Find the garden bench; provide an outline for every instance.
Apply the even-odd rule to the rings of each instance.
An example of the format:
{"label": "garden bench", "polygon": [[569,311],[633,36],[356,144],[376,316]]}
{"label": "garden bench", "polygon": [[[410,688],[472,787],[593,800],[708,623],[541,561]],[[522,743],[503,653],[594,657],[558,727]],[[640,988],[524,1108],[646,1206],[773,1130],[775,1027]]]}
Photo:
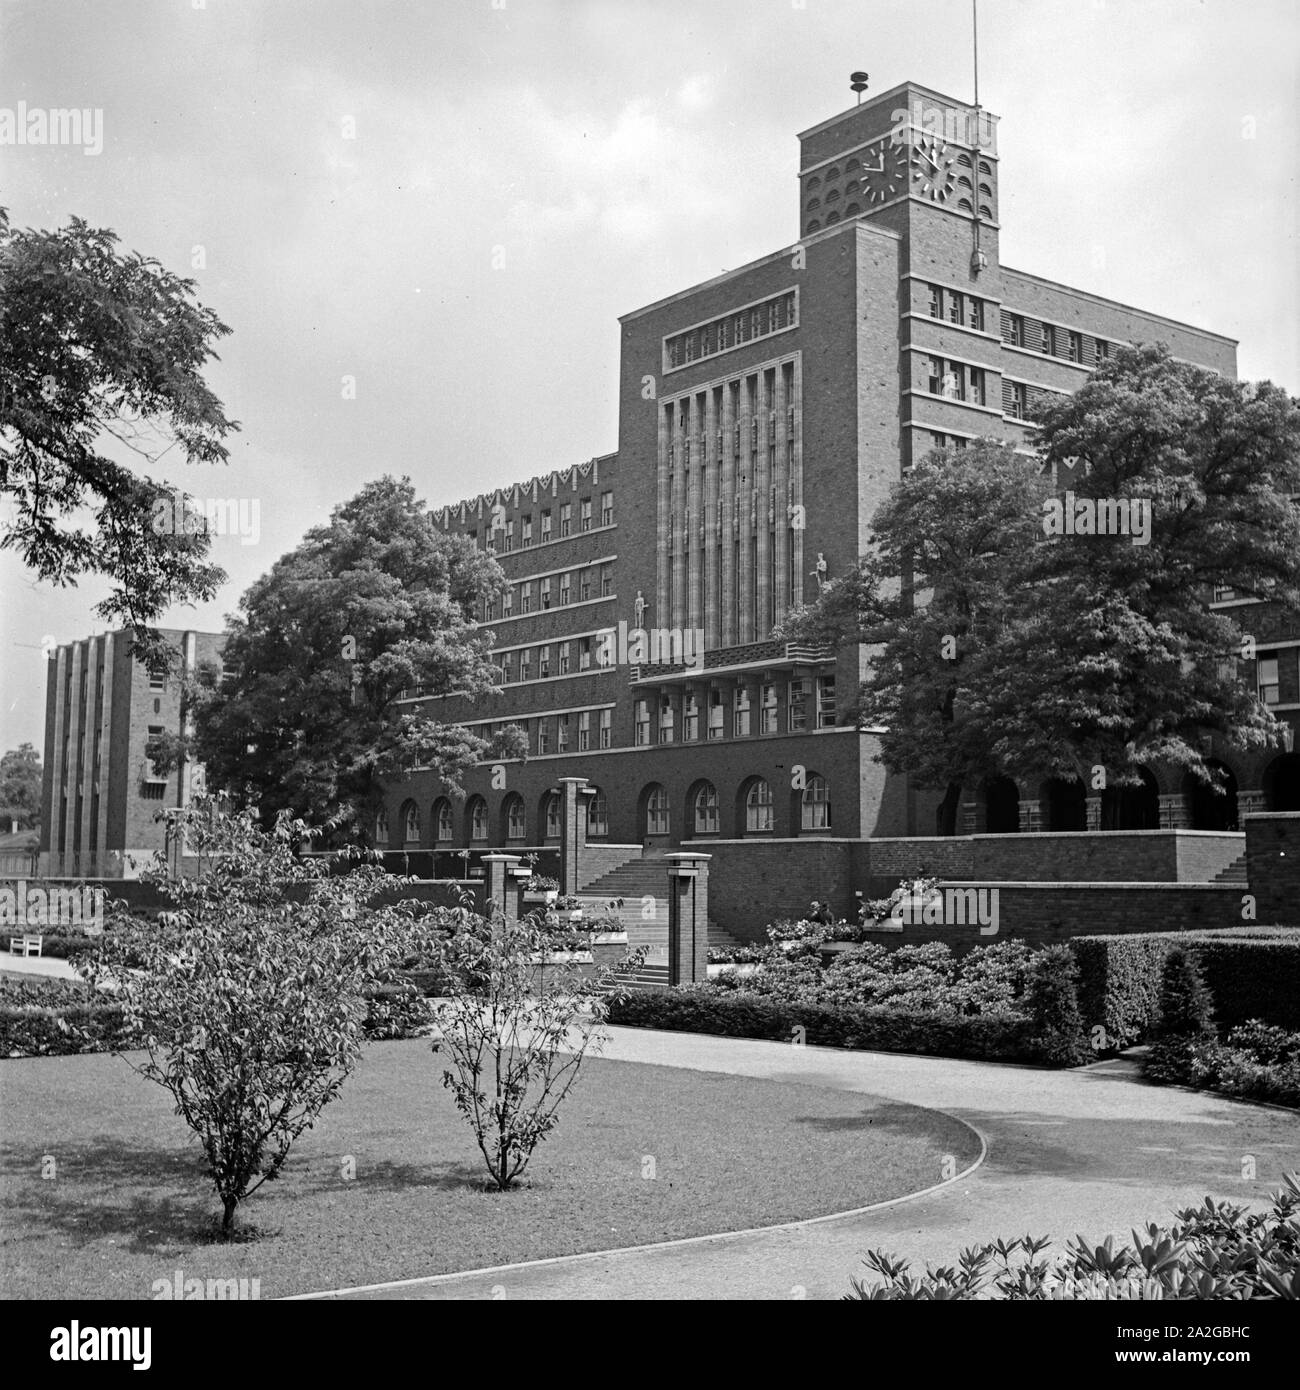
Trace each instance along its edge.
{"label": "garden bench", "polygon": [[20,955],[24,957],[35,955],[39,957],[42,953],[43,935],[24,935],[10,937],[9,944],[10,955]]}

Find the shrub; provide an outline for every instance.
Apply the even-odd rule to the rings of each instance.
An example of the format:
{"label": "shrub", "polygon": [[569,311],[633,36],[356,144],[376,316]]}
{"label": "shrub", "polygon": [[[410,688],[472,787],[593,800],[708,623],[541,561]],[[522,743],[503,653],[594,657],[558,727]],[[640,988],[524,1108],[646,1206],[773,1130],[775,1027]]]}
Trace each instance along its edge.
{"label": "shrub", "polygon": [[90,988],[84,981],[50,976],[5,975],[0,975],[0,1006],[14,1008],[23,1006],[46,1007],[58,1007],[63,1006],[82,1007],[90,1005],[92,1001]]}
{"label": "shrub", "polygon": [[407,979],[403,982],[377,986],[366,991],[367,1015],[364,1026],[366,1037],[377,1040],[403,1039],[422,1036],[432,1031],[434,1026],[434,1009],[426,997]]}
{"label": "shrub", "polygon": [[1203,1205],[1179,1211],[1171,1228],[1149,1223],[1143,1233],[1133,1231],[1133,1245],[1115,1247],[1112,1236],[1097,1245],[1078,1235],[1061,1257],[1038,1258],[1051,1245],[1048,1237],[1003,1239],[963,1251],[954,1263],[913,1275],[909,1263],[880,1250],[869,1251],[863,1263],[882,1279],[874,1284],[854,1279],[848,1301],[1004,1300],[1008,1301],[1197,1300],[1297,1299],[1300,1295],[1300,1173],[1287,1173],[1284,1187],[1273,1195],[1271,1211],[1259,1212],[1206,1198]]}
{"label": "shrub", "polygon": [[1077,967],[1068,946],[1050,946],[1038,954],[1029,978],[1026,1000],[1031,1019],[1036,1050],[1043,1059],[1053,1065],[1066,1066],[1077,1065],[1088,1059],[1077,995]]}
{"label": "shrub", "polygon": [[1023,941],[1009,940],[972,949],[957,965],[957,976],[951,990],[954,1006],[963,1014],[989,1015],[1026,1012],[1025,1001],[1035,954]]}
{"label": "shrub", "polygon": [[789,1042],[798,1035],[808,1044],[990,1060],[1036,1060],[1027,1019],[1015,1017],[963,1017],[943,1012],[913,1012],[881,1007],[853,1007],[833,1003],[797,1002],[741,989],[726,992],[698,984],[670,991],[629,993],[610,1002],[609,1021],[621,1025]]}
{"label": "shrub", "polygon": [[1198,1049],[1216,1041],[1212,1005],[1195,953],[1177,944],[1166,956],[1161,979],[1160,1015],[1156,1039],[1143,1063],[1144,1073],[1154,1080],[1169,1083],[1190,1083],[1197,1067],[1204,1065],[1204,1056],[1198,1056]]}
{"label": "shrub", "polygon": [[1107,1050],[1120,1050],[1152,1037],[1160,1016],[1160,979],[1165,957],[1175,945],[1196,947],[1220,1026],[1227,1028],[1254,1018],[1289,1029],[1300,1029],[1300,931],[1284,928],[1243,926],[1214,931],[1179,933],[1155,933],[1076,938],[1069,944],[1080,965],[1080,1003],[1088,1029],[1100,1024],[1104,1029]]}
{"label": "shrub", "polygon": [[0,1007],[0,1057],[36,1057],[119,1050],[127,1042],[122,1008],[115,1004],[96,1004],[68,1007]]}

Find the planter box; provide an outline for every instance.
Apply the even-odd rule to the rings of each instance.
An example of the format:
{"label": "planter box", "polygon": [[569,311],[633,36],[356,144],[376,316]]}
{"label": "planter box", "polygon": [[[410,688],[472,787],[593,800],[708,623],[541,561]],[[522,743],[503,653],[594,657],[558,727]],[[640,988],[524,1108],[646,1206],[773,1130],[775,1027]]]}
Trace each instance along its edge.
{"label": "planter box", "polygon": [[535,954],[530,957],[531,963],[539,965],[545,965],[560,964],[569,962],[592,963],[593,956],[591,951],[577,951],[575,952],[549,952],[544,955]]}
{"label": "planter box", "polygon": [[734,970],[738,976],[747,977],[753,975],[760,969],[759,963],[749,963],[731,964],[721,963],[707,965],[707,971],[710,978],[729,970]]}

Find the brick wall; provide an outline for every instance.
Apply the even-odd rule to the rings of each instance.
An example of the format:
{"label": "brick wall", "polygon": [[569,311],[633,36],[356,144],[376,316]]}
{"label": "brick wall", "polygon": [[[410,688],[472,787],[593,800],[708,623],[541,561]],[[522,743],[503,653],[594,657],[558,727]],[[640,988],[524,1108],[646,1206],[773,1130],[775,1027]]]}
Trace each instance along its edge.
{"label": "brick wall", "polygon": [[1244,818],[1248,876],[1251,892],[1256,901],[1257,920],[1267,923],[1277,922],[1287,925],[1300,925],[1300,812],[1247,814]]}

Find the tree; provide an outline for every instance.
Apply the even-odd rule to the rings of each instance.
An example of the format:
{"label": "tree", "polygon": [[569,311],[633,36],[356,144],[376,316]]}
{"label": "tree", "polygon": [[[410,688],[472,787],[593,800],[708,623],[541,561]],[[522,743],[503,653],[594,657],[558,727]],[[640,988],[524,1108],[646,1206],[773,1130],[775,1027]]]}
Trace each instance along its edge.
{"label": "tree", "polygon": [[77,219],[57,231],[14,230],[0,208],[0,495],[13,506],[13,518],[0,544],[18,551],[39,577],[65,587],[85,573],[109,578],[113,592],[94,609],[107,622],[129,624],[141,659],[166,662],[169,649],[148,627],[173,602],[211,599],[226,576],[206,560],[210,541],[206,533],[160,534],[152,525],[155,503],[173,497],[173,490],[110,459],[103,450],[130,451],[152,465],[173,451],[187,463],[225,462],[224,436],[236,428],[202,378],[216,339],[231,331],[193,297],[194,285],[139,254],[120,255],[115,234]]}
{"label": "tree", "polygon": [[157,923],[140,921],[118,907],[89,962],[91,979],[113,991],[123,1010],[123,1049],[143,1048],[145,1061],[126,1059],[137,1073],[168,1091],[179,1114],[198,1137],[222,1208],[222,1234],[229,1237],[238,1205],[282,1170],[292,1145],[336,1096],[359,1058],[367,1014],[366,987],[386,976],[420,935],[412,903],[375,907],[371,901],[408,883],[356,858],[337,862],[296,857],[295,845],[314,836],[314,829],[283,814],[269,833],[258,828],[249,813],[225,813],[209,800],[198,799],[180,814],[178,829],[200,864],[194,877],[172,878],[162,859],[146,875],[176,907]]}
{"label": "tree", "polygon": [[442,1044],[454,1065],[441,1078],[473,1131],[495,1189],[505,1191],[517,1183],[537,1147],[558,1125],[558,1110],[576,1082],[588,1052],[599,1051],[604,1042],[599,1027],[608,1010],[602,993],[613,980],[584,981],[572,962],[545,967],[551,978],[538,982],[539,967],[553,935],[542,919],[488,920],[465,914],[464,927],[445,940],[441,966],[448,980],[450,998],[438,1009]]}
{"label": "tree", "polygon": [[283,809],[368,836],[384,778],[429,766],[453,784],[462,769],[488,754],[519,757],[526,750],[518,734],[490,742],[459,725],[442,723],[398,699],[405,693],[487,699],[500,680],[488,639],[475,622],[482,603],[499,595],[505,582],[497,562],[467,540],[440,533],[408,479],[384,477],[335,510],[328,525],[314,528],[241,598],[241,615],[229,619],[224,659],[228,676],[209,669],[194,690],[196,733],[193,752],[205,763],[210,784],[246,794],[271,813]]}
{"label": "tree", "polygon": [[1018,577],[1025,555],[1042,535],[1038,505],[1049,493],[1039,465],[997,441],[982,440],[966,450],[935,451],[905,474],[873,518],[870,545],[855,571],[832,583],[816,604],[793,615],[784,630],[790,639],[837,646],[861,642],[870,648],[870,671],[858,694],[857,713],[861,726],[882,729],[880,759],[893,773],[910,772],[920,785],[944,789],[940,833],[954,834],[961,789],[996,770],[989,750],[996,731],[977,717],[966,698],[980,654],[996,644],[1014,617],[1019,597]]}
{"label": "tree", "polygon": [[0,825],[9,820],[16,820],[20,829],[31,829],[40,823],[42,788],[42,768],[39,754],[30,743],[24,742],[18,748],[6,751],[0,759]]}
{"label": "tree", "polygon": [[[1036,459],[984,440],[964,451],[936,451],[905,475],[872,520],[872,546],[856,570],[786,625],[795,640],[872,644],[871,668],[859,696],[859,722],[882,727],[880,759],[891,769],[944,792],[940,833],[954,833],[960,791],[996,774],[1086,780],[1092,790],[1136,781],[1141,762],[1168,761],[1212,783],[1205,734],[1215,734],[1240,749],[1280,742],[1280,728],[1237,667],[1255,651],[1229,611],[1209,609],[1216,586],[1292,609],[1300,602],[1300,520],[1287,498],[1300,489],[1300,405],[1270,383],[1245,385],[1173,360],[1162,347],[1121,350],[1075,394],[1041,410]],[[1124,512],[1125,532],[1057,535],[1050,523],[1063,504]],[[1048,479],[1058,478],[1067,495],[1059,500]]]}

